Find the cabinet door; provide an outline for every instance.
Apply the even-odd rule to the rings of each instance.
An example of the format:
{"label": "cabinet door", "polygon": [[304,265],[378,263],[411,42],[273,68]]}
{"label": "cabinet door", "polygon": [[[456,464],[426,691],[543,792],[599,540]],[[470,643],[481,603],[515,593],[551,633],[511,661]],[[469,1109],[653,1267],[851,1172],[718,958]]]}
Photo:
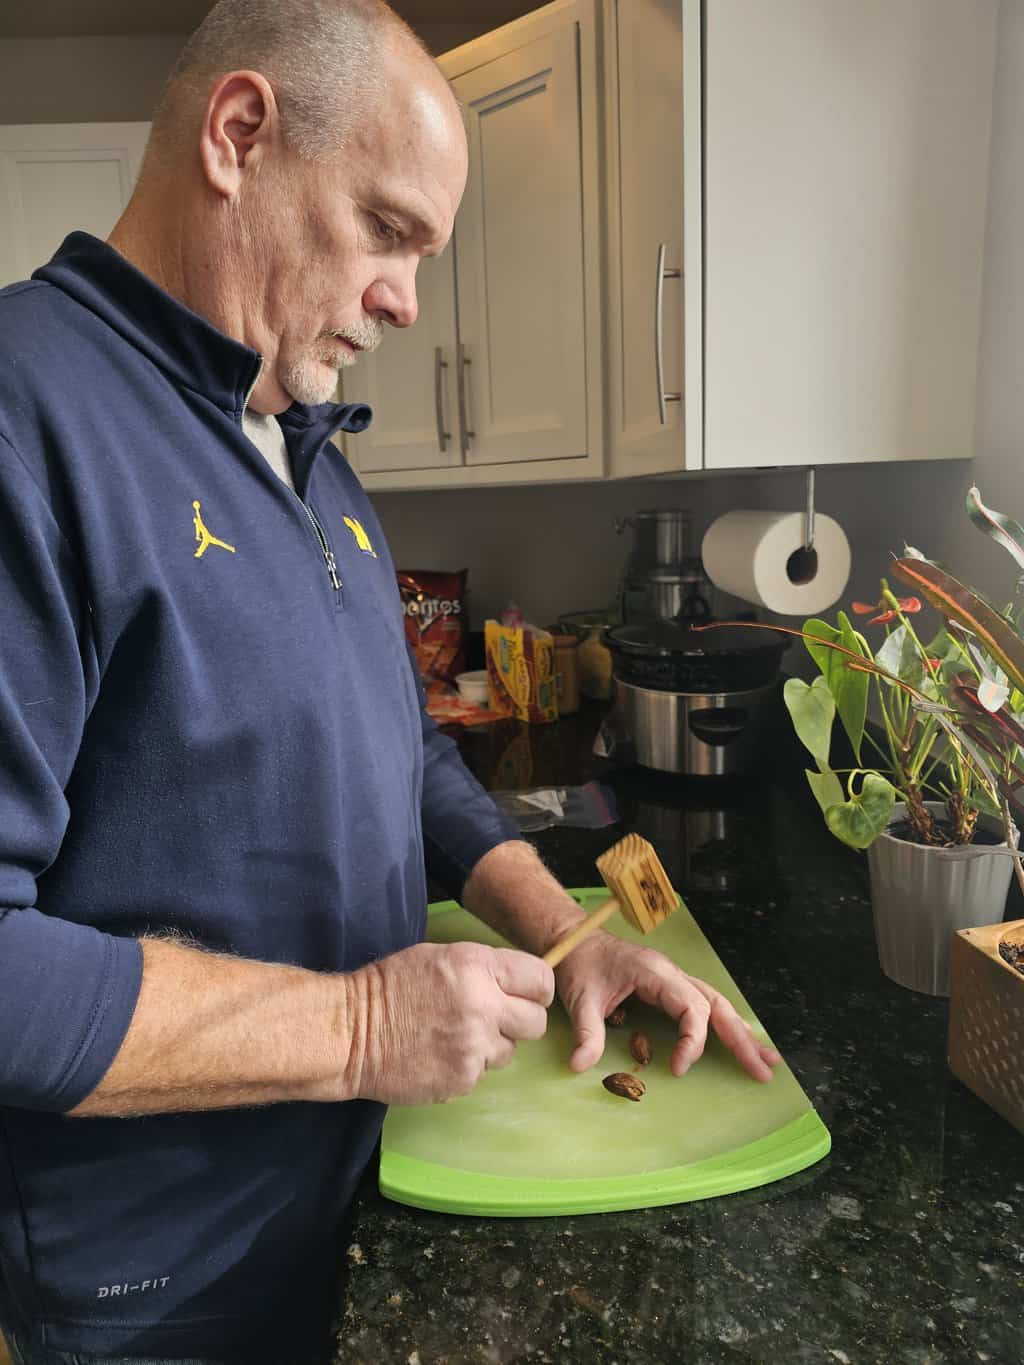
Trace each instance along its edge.
{"label": "cabinet door", "polygon": [[705,4],[705,461],[708,468],[966,457],[972,454],[997,7],[993,0],[715,0]]}
{"label": "cabinet door", "polygon": [[679,0],[606,0],[604,11],[607,55],[606,126],[608,157],[608,380],[613,473],[627,475],[683,469],[683,369],[684,269],[683,246],[683,65],[682,12]]}
{"label": "cabinet door", "polygon": [[83,230],[106,239],[127,203],[139,171],[150,124],[146,123],[116,124],[10,125],[0,127],[0,287],[27,277],[50,258],[70,231]]}
{"label": "cabinet door", "polygon": [[455,321],[454,247],[452,243],[440,256],[424,258],[417,269],[418,320],[410,329],[387,328],[378,351],[360,358],[355,367],[344,372],[345,394],[369,403],[375,415],[372,424],[358,439],[350,439],[345,445],[361,473],[448,468],[463,463],[455,399],[456,326]]}
{"label": "cabinet door", "polygon": [[458,222],[457,276],[466,465],[489,465],[586,457],[588,450],[584,252],[598,250],[598,243],[584,241],[578,24],[570,11],[562,26],[459,77],[452,84],[466,111],[470,149],[470,175]]}

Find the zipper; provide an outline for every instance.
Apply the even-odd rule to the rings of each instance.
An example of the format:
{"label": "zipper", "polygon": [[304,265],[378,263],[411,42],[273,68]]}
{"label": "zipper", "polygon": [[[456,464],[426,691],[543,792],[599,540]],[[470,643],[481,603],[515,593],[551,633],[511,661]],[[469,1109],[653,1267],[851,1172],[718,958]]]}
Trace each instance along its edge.
{"label": "zipper", "polygon": [[302,505],[318,539],[331,583],[336,592],[341,592],[343,585],[337,571],[336,560],[325,533],[314,511],[303,500]]}
{"label": "zipper", "polygon": [[[307,516],[318,540],[332,586],[336,593],[342,592],[343,584],[337,570],[336,560],[325,533],[316,515],[300,496],[295,494]],[[256,373],[249,387],[243,406],[244,411],[261,376],[265,362],[264,358],[260,356]]]}

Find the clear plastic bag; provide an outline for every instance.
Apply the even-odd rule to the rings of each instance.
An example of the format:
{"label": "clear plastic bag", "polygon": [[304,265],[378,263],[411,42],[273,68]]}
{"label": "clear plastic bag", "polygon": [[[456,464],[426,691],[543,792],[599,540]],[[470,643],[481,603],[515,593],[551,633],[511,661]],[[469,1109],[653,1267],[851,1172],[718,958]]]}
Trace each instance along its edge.
{"label": "clear plastic bag", "polygon": [[500,810],[516,823],[521,833],[533,832],[557,826],[590,829],[600,829],[617,822],[619,818],[614,794],[610,788],[596,781],[581,786],[491,792],[491,796]]}

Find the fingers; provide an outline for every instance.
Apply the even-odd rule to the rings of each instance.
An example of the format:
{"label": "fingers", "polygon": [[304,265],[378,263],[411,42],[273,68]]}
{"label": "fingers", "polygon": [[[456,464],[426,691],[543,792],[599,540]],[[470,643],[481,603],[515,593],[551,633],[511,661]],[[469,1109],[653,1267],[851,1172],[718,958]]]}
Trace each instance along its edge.
{"label": "fingers", "polygon": [[637,991],[643,998],[678,1022],[678,1041],[673,1051],[670,1064],[673,1075],[683,1076],[703,1054],[711,1009],[710,1001],[695,987],[697,983],[665,958],[651,963],[651,976]]}
{"label": "fingers", "polygon": [[504,994],[532,1001],[546,1009],[553,1003],[555,988],[554,971],[539,957],[513,949],[494,949],[494,978]]}
{"label": "fingers", "polygon": [[745,1023],[734,1014],[719,1020],[717,1013],[713,1015],[717,1034],[734,1055],[747,1072],[755,1079],[763,1082],[771,1079],[771,1067],[762,1058],[759,1043],[753,1037]]}
{"label": "fingers", "polygon": [[547,1027],[548,1017],[547,1011],[541,1004],[514,996],[505,996],[500,1005],[500,1012],[496,1021],[499,1032],[507,1039],[515,1041],[536,1040],[544,1036]]}
{"label": "fingers", "polygon": [[774,1048],[758,1043],[748,1026],[725,996],[703,981],[689,976],[665,960],[664,969],[657,972],[643,996],[678,1020],[679,1040],[672,1054],[671,1069],[676,1076],[683,1076],[704,1053],[709,1025],[750,1076],[761,1082],[769,1081],[773,1074],[772,1068],[781,1062],[781,1056]]}
{"label": "fingers", "polygon": [[574,1017],[574,1026],[576,1046],[569,1058],[570,1069],[575,1072],[583,1072],[599,1061],[604,1052],[606,1040],[605,1022],[602,1010],[598,1006],[597,997],[590,997],[580,1003]]}
{"label": "fingers", "polygon": [[679,1041],[673,1051],[670,1065],[674,1075],[683,1076],[703,1054],[706,1041],[710,1008],[702,996],[696,998],[688,1002],[678,1016]]}
{"label": "fingers", "polygon": [[709,995],[710,1020],[716,1034],[723,1043],[734,1055],[746,1071],[757,1081],[766,1082],[772,1080],[773,1068],[781,1062],[781,1055],[773,1048],[757,1041],[749,1027],[726,998],[703,983],[694,980],[694,985]]}
{"label": "fingers", "polygon": [[502,1037],[492,1049],[491,1053],[486,1062],[486,1070],[492,1070],[503,1069],[509,1065],[515,1053],[515,1043],[513,1039]]}

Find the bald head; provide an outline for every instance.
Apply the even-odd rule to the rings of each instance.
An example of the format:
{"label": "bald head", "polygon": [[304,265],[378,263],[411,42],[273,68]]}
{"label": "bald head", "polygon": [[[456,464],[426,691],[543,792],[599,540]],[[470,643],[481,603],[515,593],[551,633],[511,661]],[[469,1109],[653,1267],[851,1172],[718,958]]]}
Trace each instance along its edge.
{"label": "bald head", "polygon": [[217,79],[230,71],[255,71],[267,78],[275,97],[283,141],[300,156],[312,160],[330,160],[344,151],[360,123],[377,112],[387,92],[389,57],[397,52],[423,78],[428,67],[441,80],[432,58],[414,31],[382,0],[219,0],[185,45],[171,73],[153,123],[150,158],[166,162],[194,146],[210,92]]}
{"label": "bald head", "polygon": [[459,106],[435,61],[382,0],[221,0],[187,46],[172,74],[134,194],[108,241],[144,273],[224,333],[259,353],[263,367],[248,402],[258,412],[281,412],[293,401],[316,405],[331,398],[340,369],[380,343],[386,327],[408,327],[417,319],[416,273],[421,260],[445,249],[468,175],[466,137]]}

